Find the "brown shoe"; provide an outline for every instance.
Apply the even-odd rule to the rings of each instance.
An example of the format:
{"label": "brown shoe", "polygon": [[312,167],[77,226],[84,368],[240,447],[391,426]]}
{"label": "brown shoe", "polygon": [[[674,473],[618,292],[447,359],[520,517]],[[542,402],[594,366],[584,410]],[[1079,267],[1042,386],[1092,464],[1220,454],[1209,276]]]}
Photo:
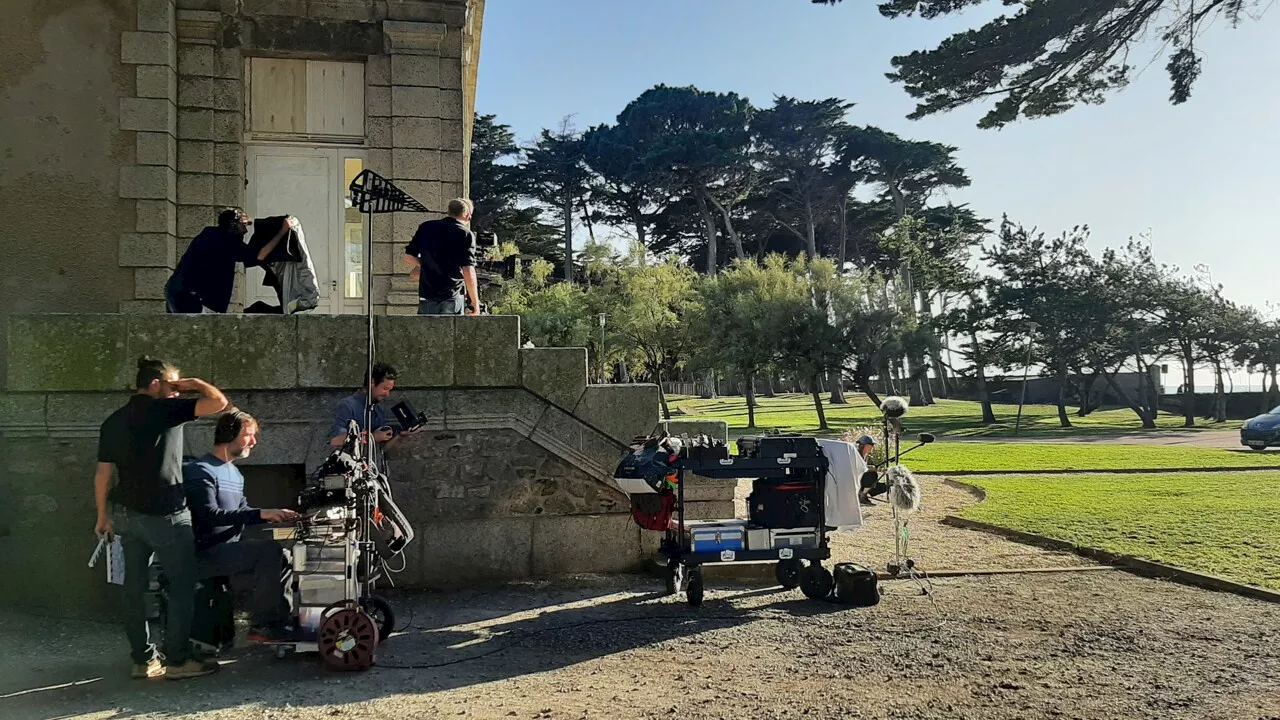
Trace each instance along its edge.
{"label": "brown shoe", "polygon": [[180,680],[208,675],[216,673],[221,668],[216,661],[190,659],[180,665],[167,667],[165,677],[170,680]]}
{"label": "brown shoe", "polygon": [[131,675],[132,679],[150,679],[162,676],[166,674],[166,668],[159,657],[155,657],[145,664],[133,664]]}

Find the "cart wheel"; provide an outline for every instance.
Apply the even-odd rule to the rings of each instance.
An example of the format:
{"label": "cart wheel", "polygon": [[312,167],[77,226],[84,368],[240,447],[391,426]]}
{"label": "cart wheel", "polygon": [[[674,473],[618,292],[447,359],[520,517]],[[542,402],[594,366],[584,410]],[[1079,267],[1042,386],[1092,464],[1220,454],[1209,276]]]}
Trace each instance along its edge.
{"label": "cart wheel", "polygon": [[677,575],[678,571],[678,564],[674,561],[669,561],[666,567],[664,579],[665,583],[665,590],[667,595],[672,595],[679,591],[679,584]]}
{"label": "cart wheel", "polygon": [[395,629],[395,613],[389,602],[380,596],[370,595],[362,600],[360,604],[362,609],[372,617],[378,628],[378,638],[383,640],[391,636]]}
{"label": "cart wheel", "polygon": [[700,607],[703,601],[704,595],[704,587],[701,569],[697,567],[688,569],[688,578],[686,592],[686,598],[690,607]]}
{"label": "cart wheel", "polygon": [[800,586],[801,580],[802,566],[798,560],[782,560],[777,563],[775,570],[775,576],[779,584],[784,588],[789,590]]}
{"label": "cart wheel", "polygon": [[891,562],[886,565],[887,574],[891,577],[896,577],[900,572],[900,567],[897,563]]}
{"label": "cart wheel", "polygon": [[801,573],[800,584],[802,591],[808,598],[817,600],[824,599],[829,596],[834,586],[834,579],[831,573],[819,564],[815,563],[808,567]]}
{"label": "cart wheel", "polygon": [[318,649],[325,666],[331,669],[346,671],[361,671],[373,666],[374,652],[378,643],[378,629],[373,618],[350,601],[329,607],[322,616],[318,636]]}

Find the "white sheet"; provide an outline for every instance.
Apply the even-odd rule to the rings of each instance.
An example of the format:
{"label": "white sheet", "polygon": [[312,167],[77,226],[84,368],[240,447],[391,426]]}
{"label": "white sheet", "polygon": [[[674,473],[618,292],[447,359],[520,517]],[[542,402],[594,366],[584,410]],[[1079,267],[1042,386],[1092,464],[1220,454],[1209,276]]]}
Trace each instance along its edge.
{"label": "white sheet", "polygon": [[866,464],[853,444],[835,440],[819,439],[818,441],[829,461],[829,468],[826,481],[824,499],[826,524],[841,530],[853,529],[861,526],[861,511],[858,497],[861,474],[866,471]]}

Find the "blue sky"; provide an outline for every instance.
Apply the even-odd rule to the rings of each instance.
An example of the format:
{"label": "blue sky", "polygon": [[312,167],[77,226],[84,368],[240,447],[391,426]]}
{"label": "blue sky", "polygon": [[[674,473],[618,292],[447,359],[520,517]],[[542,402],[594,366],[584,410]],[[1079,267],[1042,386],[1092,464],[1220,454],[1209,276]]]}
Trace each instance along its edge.
{"label": "blue sky", "polygon": [[[512,126],[523,142],[571,113],[578,128],[612,120],[630,100],[657,83],[739,92],[761,107],[779,93],[809,99],[836,96],[856,103],[849,120],[858,124],[874,124],[906,136],[954,144],[974,186],[950,197],[993,219],[1007,212],[1014,220],[1055,234],[1080,223],[1091,226],[1094,248],[1123,244],[1129,236],[1149,232],[1158,259],[1187,269],[1204,262],[1233,299],[1260,307],[1280,300],[1276,278],[1280,241],[1274,211],[1265,210],[1280,187],[1280,42],[1280,2],[1259,20],[1232,30],[1221,20],[1198,40],[1206,64],[1190,102],[1177,108],[1168,104],[1169,85],[1163,59],[1152,64],[1129,87],[1100,106],[1078,108],[1055,118],[1022,122],[999,131],[977,129],[978,107],[920,121],[906,120],[914,101],[884,77],[893,55],[931,47],[952,31],[981,22],[1001,7],[936,21],[882,19],[870,0],[849,0],[835,7],[813,5],[807,0],[487,0],[476,109]],[[1133,54],[1136,65],[1147,65],[1153,45]]]}

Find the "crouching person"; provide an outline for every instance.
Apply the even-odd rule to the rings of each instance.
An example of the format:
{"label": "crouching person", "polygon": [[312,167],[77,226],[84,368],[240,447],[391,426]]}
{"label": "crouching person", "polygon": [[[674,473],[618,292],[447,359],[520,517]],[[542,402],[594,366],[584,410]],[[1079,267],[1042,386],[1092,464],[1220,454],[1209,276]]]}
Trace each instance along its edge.
{"label": "crouching person", "polygon": [[299,514],[289,509],[257,509],[249,506],[244,493],[244,478],[233,462],[248,457],[257,442],[258,422],[249,414],[235,410],[221,416],[216,424],[213,451],[184,466],[184,486],[192,517],[199,578],[228,577],[236,594],[252,589],[249,639],[261,643],[288,639],[289,602],[287,592],[290,571],[281,547],[271,539],[241,539],[241,533],[246,526],[268,523],[285,523],[295,521]]}

